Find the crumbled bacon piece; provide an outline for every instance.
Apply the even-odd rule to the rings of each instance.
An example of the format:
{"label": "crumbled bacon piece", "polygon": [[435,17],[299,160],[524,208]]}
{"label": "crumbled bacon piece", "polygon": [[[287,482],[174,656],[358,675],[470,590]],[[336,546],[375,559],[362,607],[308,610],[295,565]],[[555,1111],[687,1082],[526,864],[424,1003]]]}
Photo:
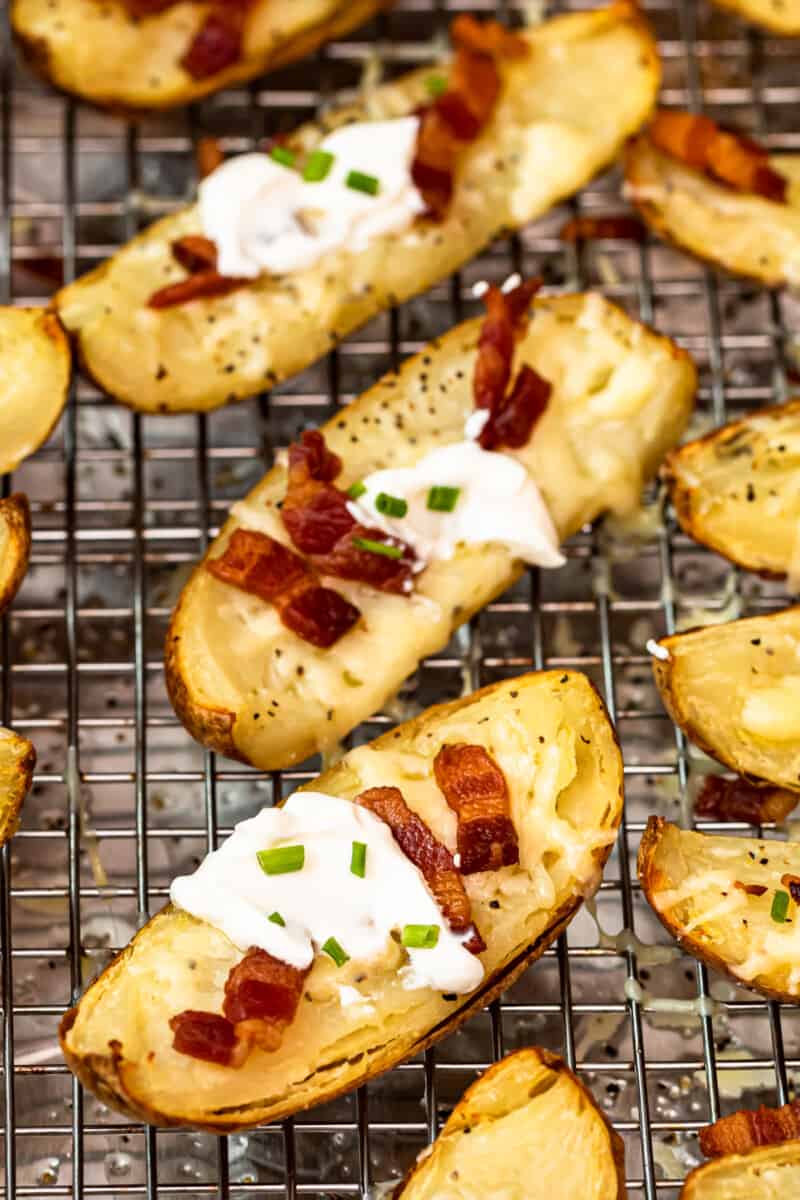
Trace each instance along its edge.
{"label": "crumbled bacon piece", "polygon": [[125,6],[130,15],[135,18],[141,18],[159,13],[173,6],[178,0],[124,0]]}
{"label": "crumbled bacon piece", "polygon": [[754,825],[782,821],[797,805],[800,795],[779,787],[755,785],[740,777],[729,779],[716,775],[708,775],[705,779],[695,803],[696,816],[722,821],[743,821]]}
{"label": "crumbled bacon piece", "polygon": [[800,876],[792,874],[786,873],[781,876],[781,884],[787,888],[792,899],[796,904],[800,905]]}
{"label": "crumbled bacon piece", "polygon": [[433,762],[436,781],[450,807],[458,816],[457,841],[461,874],[466,875],[514,864],[520,860],[517,836],[511,818],[508,788],[502,771],[483,746],[460,743],[442,746]]}
{"label": "crumbled bacon piece", "polygon": [[765,894],[768,890],[766,885],[742,883],[742,881],[736,880],[733,885],[735,889],[739,890],[750,896],[759,897]]}
{"label": "crumbled bacon piece", "polygon": [[524,37],[509,30],[498,21],[491,19],[480,21],[470,14],[461,14],[454,19],[450,27],[450,37],[454,45],[497,58],[519,59],[528,56],[529,46]]}
{"label": "crumbled bacon piece", "polygon": [[354,524],[336,543],[328,554],[314,555],[313,562],[320,573],[367,584],[379,590],[392,593],[404,593],[412,590],[416,556],[411,548],[404,543],[397,541],[397,549],[401,551],[401,557],[391,557],[376,551],[365,549],[355,543],[360,540],[394,545],[394,541],[387,538],[382,530]]}
{"label": "crumbled bacon piece", "polygon": [[187,235],[172,242],[171,251],[173,258],[191,274],[197,273],[204,270],[217,270],[217,247],[211,239],[201,235]]}
{"label": "crumbled bacon piece", "polygon": [[148,307],[155,309],[163,309],[183,304],[192,300],[224,296],[247,284],[247,280],[223,276],[212,270],[204,270],[191,275],[185,279],[157,290],[148,300]]}
{"label": "crumbled bacon piece", "polygon": [[232,1065],[240,1056],[238,1040],[233,1024],[223,1016],[209,1012],[194,1010],[185,1010],[170,1019],[169,1024],[173,1034],[173,1048],[180,1053],[205,1061],[221,1065]]}
{"label": "crumbled bacon piece", "polygon": [[243,960],[230,970],[225,986],[224,1015],[233,1025],[237,1037],[248,1041],[267,1051],[273,1051],[280,1046],[284,1031],[294,1020],[306,977],[311,968],[298,969],[258,948],[251,948]]}
{"label": "crumbled bacon piece", "polygon": [[786,203],[788,180],[769,165],[767,151],[753,140],[743,135],[722,129],[708,117],[685,112],[662,111],[657,113],[650,127],[650,137],[658,149],[739,192],[754,194],[779,203]]}
{"label": "crumbled bacon piece", "polygon": [[621,214],[601,217],[584,216],[573,218],[562,227],[559,236],[562,241],[569,243],[575,243],[582,240],[605,239],[627,241],[642,243],[645,239],[645,227],[637,217]]}
{"label": "crumbled bacon piece", "polygon": [[202,80],[214,75],[237,62],[241,57],[244,20],[247,5],[238,0],[225,3],[217,3],[207,15],[179,64],[196,80]]}
{"label": "crumbled bacon piece", "polygon": [[777,1108],[762,1106],[756,1111],[741,1110],[729,1116],[722,1118],[699,1132],[700,1147],[705,1157],[714,1158],[729,1154],[744,1154],[760,1146],[775,1144],[800,1137],[800,1100],[796,1100]]}
{"label": "crumbled bacon piece", "polygon": [[320,648],[328,648],[343,636],[359,619],[360,611],[334,590],[320,585],[313,573],[298,555],[272,537],[256,531],[237,529],[233,534],[223,554],[215,559],[206,562],[206,569],[217,578],[274,604],[284,625],[304,640]]}
{"label": "crumbled bacon piece", "polygon": [[198,174],[200,179],[204,179],[216,170],[224,161],[224,154],[219,140],[212,136],[204,136],[198,139],[195,156]]}
{"label": "crumbled bacon piece", "polygon": [[408,807],[399,789],[394,787],[376,787],[367,790],[356,797],[356,803],[366,807],[389,826],[396,842],[405,855],[420,870],[450,929],[457,933],[474,932],[464,946],[474,954],[482,953],[486,946],[473,923],[470,902],[450,851],[438,841],[423,820]]}
{"label": "crumbled bacon piece", "polygon": [[503,399],[498,409],[494,411],[478,437],[481,447],[489,450],[502,446],[518,449],[526,445],[536,423],[546,410],[552,389],[551,385],[529,365],[525,364],[520,369],[512,389]]}
{"label": "crumbled bacon piece", "polygon": [[356,523],[349,511],[347,494],[334,487],[332,482],[341,470],[341,459],[327,449],[323,436],[318,430],[304,432],[299,442],[289,446],[288,487],[281,511],[282,520],[296,547],[305,554],[326,554],[331,552],[341,537],[350,531]]}

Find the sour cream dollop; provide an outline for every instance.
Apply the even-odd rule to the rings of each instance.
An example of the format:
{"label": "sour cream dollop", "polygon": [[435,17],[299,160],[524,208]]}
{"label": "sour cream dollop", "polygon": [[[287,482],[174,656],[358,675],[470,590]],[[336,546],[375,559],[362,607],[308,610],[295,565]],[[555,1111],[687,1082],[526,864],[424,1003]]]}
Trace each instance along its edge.
{"label": "sour cream dollop", "polygon": [[[350,124],[336,130],[323,139],[318,148],[334,156],[330,171],[322,182],[305,182],[297,169],[282,165],[264,153],[245,154],[226,161],[201,183],[198,193],[203,232],[218,246],[218,270],[225,275],[252,279],[263,273],[282,274],[307,269],[325,255],[342,247],[360,253],[375,237],[404,230],[426,206],[410,175],[419,124],[417,116]],[[374,196],[347,185],[346,180],[352,170],[376,178],[378,191]]]}
{"label": "sour cream dollop", "polygon": [[[229,840],[209,855],[192,875],[176,878],[169,894],[173,904],[219,929],[243,952],[255,946],[300,969],[308,967],[317,951],[333,936],[351,959],[369,960],[385,954],[391,933],[400,933],[405,925],[437,925],[439,942],[431,949],[407,948],[409,963],[399,971],[404,988],[431,987],[445,992],[464,993],[474,990],[484,977],[481,962],[462,944],[471,936],[452,934],[418,870],[397,845],[388,826],[368,810],[326,793],[308,791],[292,795],[282,808],[263,809],[257,816],[238,824]],[[303,845],[305,858],[302,870],[268,876],[259,865],[256,852],[289,845]],[[352,848],[355,841],[366,844],[365,876],[361,877],[350,870]],[[285,927],[268,919],[276,911],[285,922]]]}
{"label": "sour cream dollop", "polygon": [[[412,467],[381,470],[370,474],[362,482],[365,490],[349,507],[353,516],[363,524],[376,527],[412,546],[422,562],[451,558],[460,544],[501,543],[524,562],[545,567],[559,567],[566,561],[558,548],[558,537],[549,512],[536,485],[521,462],[506,453],[483,450],[475,441],[467,440],[442,447],[427,454]],[[430,489],[441,486],[459,489],[452,511],[445,512],[428,509]],[[383,514],[376,505],[381,493],[405,501],[408,511],[401,517]]]}

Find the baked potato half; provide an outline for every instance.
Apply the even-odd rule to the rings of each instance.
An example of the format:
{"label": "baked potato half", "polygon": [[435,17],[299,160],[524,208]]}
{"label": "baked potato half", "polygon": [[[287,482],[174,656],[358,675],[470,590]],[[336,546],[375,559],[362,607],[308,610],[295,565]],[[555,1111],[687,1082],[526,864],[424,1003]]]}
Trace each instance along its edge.
{"label": "baked potato half", "polygon": [[[504,774],[519,842],[520,864],[463,877],[473,914],[487,947],[480,957],[485,977],[476,991],[460,996],[400,985],[397,955],[366,961],[351,960],[338,970],[326,955],[317,955],[304,987],[305,997],[276,1052],[253,1051],[242,1067],[222,1067],[175,1052],[168,1022],[175,1012],[218,1005],[227,974],[242,954],[219,930],[169,905],[154,917],[103,973],[61,1022],[61,1043],[65,1058],[82,1083],[115,1109],[150,1122],[229,1132],[286,1116],[345,1092],[433,1043],[506,988],[564,928],[583,901],[596,890],[622,814],[622,766],[620,752],[602,701],[586,677],[576,673],[542,672],[504,681],[467,697],[434,708],[350,753],[308,787],[351,800],[368,787],[399,786],[408,804],[452,851],[456,845],[454,817],[434,779],[434,759],[444,742],[464,742],[486,747]],[[342,1003],[339,986],[359,990],[358,1003]]]}
{"label": "baked potato half", "polygon": [[785,205],[753,195],[733,191],[657,149],[645,131],[630,141],[625,156],[625,191],[646,222],[656,233],[694,256],[739,275],[753,278],[771,287],[800,284],[800,154],[770,155],[769,165],[790,181]]}
{"label": "baked potato half", "polygon": [[[193,737],[221,753],[269,769],[286,766],[332,744],[383,705],[425,656],[445,646],[454,629],[516,581],[523,566],[499,543],[459,547],[451,560],[432,561],[417,579],[414,596],[394,595],[337,579],[337,588],[363,612],[364,620],[331,648],[319,651],[284,628],[274,608],[218,580],[200,563],[182,593],[167,635],[166,666],[168,691],[179,717]],[[603,511],[627,512],[637,505],[643,481],[653,474],[667,449],[676,443],[690,416],[696,372],[687,355],[597,294],[538,298],[528,328],[517,348],[517,361],[530,364],[553,385],[547,407],[526,447],[514,452],[537,482],[561,538],[569,536]],[[473,405],[472,380],[481,320],[471,320],[455,328],[352,403],[322,428],[328,446],[344,460],[341,484],[345,489],[379,467],[410,465],[435,447],[459,441]],[[217,558],[237,528],[248,527],[286,540],[278,508],[286,492],[287,468],[280,460],[244,501],[238,503],[208,553]]]}
{"label": "baked potato half", "polygon": [[113,0],[101,6],[92,0],[12,0],[11,17],[13,30],[33,68],[56,87],[103,107],[127,113],[185,105],[222,88],[263,74],[310,54],[327,41],[346,34],[394,0],[277,0],[255,0],[249,6],[243,36],[241,57],[231,65],[204,78],[194,78],[180,62],[214,6],[207,1],[153,5],[151,15],[136,17],[124,0]]}
{"label": "baked potato half", "polygon": [[774,613],[696,629],[660,639],[653,665],[656,682],[670,716],[697,746],[738,773],[800,792],[800,605]]}
{"label": "baked potato half", "polygon": [[31,545],[31,526],[30,513],[27,497],[20,492],[0,501],[0,616],[13,601],[20,587],[28,567]]}
{"label": "baked potato half", "polygon": [[[653,106],[661,72],[652,35],[635,5],[622,0],[609,8],[559,17],[525,33],[531,54],[502,64],[503,89],[484,131],[461,153],[453,198],[442,222],[419,218],[403,233],[377,236],[361,252],[332,251],[312,267],[283,276],[264,275],[225,296],[155,310],[147,306],[152,293],[185,275],[170,253],[173,240],[202,231],[196,205],[157,222],[107,262],[57,293],[55,307],[75,341],[85,370],[111,395],[138,410],[163,413],[207,410],[252,395],[307,367],[375,314],[433,285],[478,253],[502,230],[519,228],[574,191],[616,157],[627,136],[640,126]],[[368,99],[299,129],[284,146],[301,154],[312,150],[329,130],[353,119],[378,119],[408,115],[429,99],[429,67],[377,89]]]}
{"label": "baked potato half", "polygon": [[623,1142],[607,1122],[588,1089],[560,1058],[538,1047],[519,1050],[493,1066],[466,1090],[429,1152],[424,1154],[393,1196],[397,1200],[483,1200],[492,1195],[529,1196],[532,1172],[536,1172],[536,1193],[557,1200],[623,1200],[625,1193]]}
{"label": "baked potato half", "polygon": [[745,1154],[731,1154],[696,1167],[687,1177],[680,1194],[680,1200],[772,1200],[776,1197],[790,1198],[793,1193],[800,1196],[800,1141],[792,1140],[781,1144],[758,1147]]}
{"label": "baked potato half", "polygon": [[758,410],[671,451],[662,470],[679,523],[688,535],[747,570],[774,577],[800,576],[800,399],[782,405]]}
{"label": "baked potato half", "polygon": [[3,380],[0,386],[0,474],[11,472],[46,441],[56,425],[66,402],[71,377],[71,360],[69,343],[56,317],[42,309],[0,306],[0,362],[3,368]]}
{"label": "baked potato half", "polygon": [[800,36],[800,2],[796,0],[713,0],[719,6],[734,12],[751,22],[779,35],[790,36]]}
{"label": "baked potato half", "polygon": [[14,834],[18,825],[22,804],[31,786],[32,775],[36,760],[36,754],[32,744],[9,729],[0,727],[0,847]]}

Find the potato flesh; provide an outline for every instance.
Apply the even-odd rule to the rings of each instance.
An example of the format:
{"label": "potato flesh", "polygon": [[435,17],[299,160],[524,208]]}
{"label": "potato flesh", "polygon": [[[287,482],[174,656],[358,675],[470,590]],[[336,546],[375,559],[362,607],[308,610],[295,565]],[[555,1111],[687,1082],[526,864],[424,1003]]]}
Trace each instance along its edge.
{"label": "potato flesh", "polygon": [[0,475],[13,471],[48,438],[64,407],[71,371],[69,348],[55,318],[41,309],[0,307],[0,362],[3,368],[3,378],[0,387]]}
{"label": "potato flesh", "polygon": [[0,727],[0,847],[12,836],[16,829],[23,800],[30,786],[35,757],[35,753],[30,742],[7,729]]}
{"label": "potato flesh", "polygon": [[688,444],[670,456],[668,471],[672,495],[683,529],[722,554],[750,570],[789,574],[790,578],[800,580],[800,400],[770,410],[754,413],[706,438]]}
{"label": "potato flesh", "polygon": [[[692,739],[735,770],[793,790],[800,790],[800,744],[790,736],[797,718],[793,700],[800,671],[800,606],[765,617],[748,618],[661,640],[670,653],[669,662],[655,664],[657,680],[670,710]],[[774,723],[769,722],[769,706],[774,705]]]}
{"label": "potato flesh", "polygon": [[616,1200],[621,1194],[609,1129],[585,1090],[568,1072],[557,1070],[540,1060],[535,1050],[526,1050],[504,1060],[469,1089],[426,1158],[401,1193],[402,1200],[525,1200],[533,1195],[531,1181],[535,1174],[537,1195],[554,1200]]}
{"label": "potato flesh", "polygon": [[800,285],[800,155],[772,155],[769,163],[790,180],[787,204],[778,204],[754,195],[738,193],[714,182],[656,149],[644,134],[634,140],[626,155],[626,186],[628,193],[645,218],[658,232],[698,257],[715,263],[735,273],[756,278],[768,284]]}
{"label": "potato flesh", "polygon": [[791,1141],[781,1145],[760,1147],[745,1155],[729,1155],[703,1165],[690,1175],[681,1193],[681,1200],[787,1200],[800,1194],[800,1141]]}
{"label": "potato flesh", "polygon": [[[558,18],[525,35],[533,48],[529,57],[503,66],[506,82],[494,114],[483,134],[463,152],[455,198],[443,223],[417,221],[404,233],[377,238],[358,256],[340,250],[306,271],[279,278],[266,276],[228,296],[157,311],[146,306],[153,291],[186,275],[171,257],[172,240],[200,230],[199,210],[193,206],[159,222],[101,267],[60,292],[55,302],[66,327],[79,338],[81,355],[90,373],[116,398],[145,411],[203,411],[259,391],[300,370],[327,352],[335,341],[393,303],[416,294],[461,266],[505,227],[518,228],[582,185],[616,154],[624,138],[641,124],[653,105],[659,72],[651,38],[629,6],[622,4],[610,9]],[[368,104],[371,119],[404,115],[428,99],[429,67],[375,91]],[[319,141],[325,130],[317,124],[299,130],[289,145],[307,150]],[[342,112],[328,124],[367,112],[363,104]]]}
{"label": "potato flesh", "polygon": [[[432,563],[418,579],[415,597],[385,595],[359,584],[335,580],[333,585],[361,609],[365,621],[331,648],[320,652],[287,632],[272,606],[222,583],[200,568],[185,589],[172,629],[179,671],[194,703],[235,713],[233,736],[238,752],[255,765],[273,767],[300,760],[337,740],[386,701],[424,657],[447,643],[451,630],[507,587],[520,568],[499,544],[463,548],[449,561]],[[677,440],[689,417],[695,382],[693,365],[673,345],[632,321],[608,301],[593,295],[541,299],[516,357],[531,364],[554,385],[549,404],[528,445],[518,453],[540,487],[562,539],[607,508],[622,514],[637,505],[643,481],[653,473],[665,450]],[[474,406],[471,388],[479,321],[460,326],[343,411],[323,429],[329,445],[344,458],[344,488],[379,467],[409,465],[434,447],[462,439],[464,422]],[[233,512],[210,553],[215,558],[237,526],[244,525],[287,540],[276,506],[286,492],[286,469],[277,465]]]}
{"label": "potato flesh", "polygon": [[[66,1042],[67,1052],[79,1056],[107,1053],[110,1039],[120,1039],[124,1049],[123,1079],[131,1092],[171,1119],[191,1124],[225,1121],[224,1108],[238,1109],[228,1118],[234,1125],[248,1119],[248,1103],[269,1113],[294,1110],[321,1099],[320,1091],[352,1086],[377,1060],[388,1066],[436,1024],[452,1015],[457,1003],[427,989],[407,991],[398,983],[399,948],[392,942],[384,962],[347,964],[339,971],[323,956],[316,959],[298,1014],[280,1050],[269,1056],[256,1051],[242,1070],[225,1070],[173,1052],[168,1017],[188,1007],[219,1011],[225,977],[241,954],[219,931],[185,914],[166,908],[134,942],[128,958],[113,965],[84,998]],[[516,813],[522,806],[541,827],[538,861],[465,879],[475,918],[489,946],[482,957],[487,979],[541,935],[560,908],[594,891],[619,820],[621,805],[621,763],[613,732],[597,695],[583,676],[550,672],[510,681],[469,699],[436,709],[367,748],[356,750],[312,786],[351,799],[368,784],[396,785],[434,829],[451,828],[446,843],[455,850],[455,837],[447,806],[432,777],[432,763],[441,743],[460,740],[488,746],[506,776]],[[556,797],[540,786],[551,730],[573,740],[574,770]],[[343,1005],[338,991],[340,984],[362,991],[364,1003]]]}

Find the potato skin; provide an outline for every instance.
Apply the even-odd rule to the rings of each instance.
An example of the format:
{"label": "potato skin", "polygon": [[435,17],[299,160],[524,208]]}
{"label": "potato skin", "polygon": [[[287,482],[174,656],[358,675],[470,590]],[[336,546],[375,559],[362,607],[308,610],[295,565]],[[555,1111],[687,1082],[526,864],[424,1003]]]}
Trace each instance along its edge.
{"label": "potato skin", "polygon": [[[340,1095],[437,1041],[508,987],[564,930],[586,896],[594,893],[613,843],[613,836],[606,846],[594,846],[590,852],[591,870],[574,879],[575,889],[554,907],[536,938],[497,964],[477,992],[465,998],[415,1040],[404,1041],[397,1033],[374,1050],[344,1060],[349,1073],[337,1079],[329,1067],[298,1092],[290,1090],[241,1105],[214,1106],[214,1120],[209,1114],[210,1101],[204,1092],[205,1117],[163,1111],[126,1079],[125,1034],[121,1030],[107,1041],[94,1035],[94,1041],[104,1042],[102,1051],[93,1044],[74,1047],[72,1032],[84,1005],[89,1009],[88,1021],[107,997],[124,986],[124,972],[138,945],[169,934],[170,924],[180,917],[195,929],[203,924],[176,912],[170,904],[155,916],[90,986],[80,1002],[63,1017],[60,1028],[61,1047],[67,1063],[83,1084],[116,1109],[134,1118],[163,1126],[187,1126],[225,1133],[278,1119]],[[493,711],[504,712],[531,688],[529,703],[540,705],[551,687],[574,699],[582,719],[603,732],[597,734],[598,755],[611,775],[605,775],[603,819],[597,818],[597,825],[610,833],[617,828],[622,809],[622,773],[619,746],[602,700],[589,680],[578,673],[539,672],[488,686],[477,693],[430,709],[371,743],[371,751],[401,752],[429,731],[434,732],[449,718],[470,719],[468,710],[475,705],[504,705]],[[342,795],[356,791],[350,754],[308,787],[321,787]],[[138,1049],[140,1063],[146,1051]]]}
{"label": "potato skin", "polygon": [[72,371],[70,344],[58,319],[54,314],[41,308],[0,306],[0,354],[4,367],[4,376],[0,391],[0,474],[11,472],[49,438],[61,415],[67,399]]}
{"label": "potato skin", "polygon": [[27,498],[23,493],[15,493],[5,499],[0,500],[0,536],[4,533],[6,539],[0,564],[0,616],[13,601],[22,583],[28,567],[31,547],[31,523],[30,510]]}
{"label": "potato skin", "polygon": [[773,33],[789,37],[800,36],[800,3],[796,0],[713,0],[718,6],[733,12],[748,21]]}
{"label": "potato skin", "polygon": [[[382,9],[389,8],[396,0],[328,0],[326,16],[315,18],[310,10],[307,24],[296,26],[292,32],[266,39],[255,37],[256,45],[245,45],[245,58],[206,79],[195,80],[179,66],[179,59],[209,7],[196,5],[196,13],[188,23],[168,11],[145,19],[146,37],[141,38],[140,58],[134,58],[124,41],[115,45],[114,30],[126,33],[130,25],[142,24],[128,17],[121,0],[109,4],[103,31],[108,37],[100,52],[116,66],[116,77],[112,83],[101,84],[75,61],[75,40],[85,33],[86,18],[93,15],[80,0],[56,0],[44,6],[37,0],[11,0],[12,30],[31,68],[54,87],[121,116],[139,117],[151,111],[186,105],[233,84],[240,83],[304,58],[332,39],[344,36]],[[149,70],[150,44],[162,37],[174,45],[175,55],[172,78],[153,80]],[[274,10],[275,0],[257,0],[251,10],[250,27],[263,11]],[[296,4],[297,0],[282,0],[284,8]],[[110,62],[103,79],[111,74]]]}
{"label": "potato skin", "polygon": [[4,845],[13,835],[18,827],[21,809],[25,797],[30,789],[34,767],[36,762],[36,753],[32,744],[9,729],[0,728],[0,846]]}
{"label": "potato skin", "polygon": [[[702,1164],[692,1170],[684,1181],[679,1200],[730,1200],[729,1183],[736,1181],[737,1195],[741,1200],[768,1200],[777,1194],[783,1194],[790,1200],[789,1191],[780,1192],[781,1182],[778,1178],[778,1191],[773,1190],[773,1184],[782,1166],[800,1164],[800,1140],[790,1140],[782,1143],[760,1146],[744,1154],[729,1154]],[[743,1176],[748,1180],[748,1190],[739,1187]]]}

